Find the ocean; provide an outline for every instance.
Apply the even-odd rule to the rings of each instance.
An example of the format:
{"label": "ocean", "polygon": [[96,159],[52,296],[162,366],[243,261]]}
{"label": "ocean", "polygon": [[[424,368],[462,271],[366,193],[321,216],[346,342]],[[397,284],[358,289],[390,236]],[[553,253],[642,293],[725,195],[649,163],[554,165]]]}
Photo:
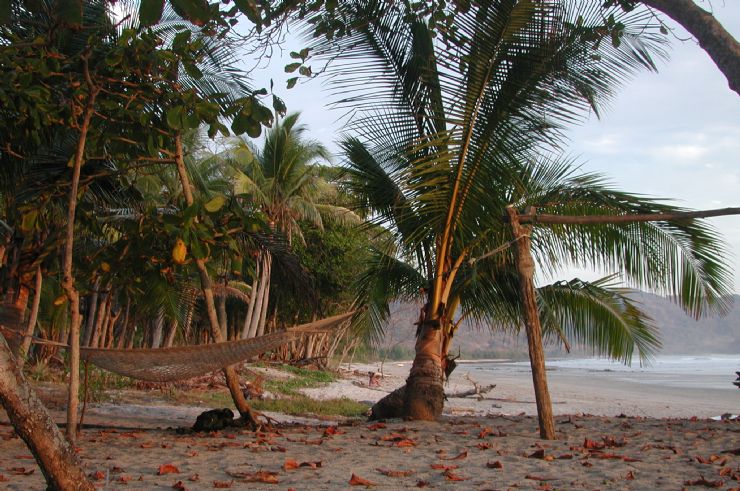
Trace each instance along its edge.
{"label": "ocean", "polygon": [[[641,365],[637,358],[630,366],[603,358],[567,358],[547,360],[548,378],[561,376],[568,377],[586,376],[643,385],[653,385],[692,389],[705,389],[734,390],[740,395],[740,390],[731,383],[736,379],[735,371],[740,371],[740,355],[663,355],[653,358],[650,363]],[[509,373],[529,372],[529,362],[491,361],[477,361],[472,360],[464,362],[465,370],[486,372]]]}

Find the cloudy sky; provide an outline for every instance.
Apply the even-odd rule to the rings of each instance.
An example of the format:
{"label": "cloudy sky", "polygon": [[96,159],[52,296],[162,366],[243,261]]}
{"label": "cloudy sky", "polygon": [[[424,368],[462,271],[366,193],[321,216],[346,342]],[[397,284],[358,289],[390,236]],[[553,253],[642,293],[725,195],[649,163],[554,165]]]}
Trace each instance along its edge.
{"label": "cloudy sky", "polygon": [[[585,125],[572,129],[567,152],[577,157],[584,170],[603,173],[622,190],[663,198],[671,198],[676,205],[698,209],[740,206],[740,96],[730,90],[725,79],[700,47],[692,40],[678,41],[690,37],[681,28],[668,21],[675,29],[671,44],[670,61],[659,64],[659,73],[643,73],[627,85],[599,119],[592,116]],[[300,110],[313,136],[334,149],[332,142],[341,129],[336,119],[341,115],[327,109],[324,105],[328,98],[318,79],[289,91],[279,90],[290,110]],[[711,224],[721,230],[727,243],[735,273],[734,292],[740,292],[740,216],[711,219]],[[740,0],[713,0],[712,5],[715,15],[736,38],[740,38]],[[284,86],[285,75],[281,73],[285,63],[274,59],[267,77],[274,77],[276,88]],[[560,279],[576,276],[591,279],[598,277],[600,273],[583,271],[566,271]],[[255,73],[256,83],[266,83]],[[700,2],[706,9],[709,2]]]}

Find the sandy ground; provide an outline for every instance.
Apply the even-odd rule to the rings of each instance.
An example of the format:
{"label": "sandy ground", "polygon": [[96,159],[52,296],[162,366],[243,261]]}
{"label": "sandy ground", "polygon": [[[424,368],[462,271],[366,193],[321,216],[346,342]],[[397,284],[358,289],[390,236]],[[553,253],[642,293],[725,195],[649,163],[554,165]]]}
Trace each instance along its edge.
{"label": "sandy ground", "polygon": [[[203,408],[142,404],[108,404],[89,407],[86,421],[95,426],[82,431],[78,451],[88,473],[100,489],[290,489],[301,490],[362,488],[368,486],[389,490],[422,487],[434,489],[635,489],[740,489],[740,421],[711,421],[704,417],[730,411],[739,398],[729,390],[725,400],[685,400],[692,395],[680,390],[657,393],[636,392],[628,386],[599,387],[598,377],[575,381],[551,376],[558,441],[539,440],[531,384],[526,375],[476,375],[475,382],[498,385],[484,400],[449,399],[444,419],[437,423],[390,421],[380,424],[357,421],[318,421],[310,418],[254,434],[236,429],[206,434],[180,433],[174,428],[190,426]],[[0,489],[45,490],[44,479],[26,447],[2,418],[0,422]],[[315,397],[346,397],[372,402],[404,381],[409,364],[386,364],[380,388],[367,389],[367,372],[377,370],[378,365],[354,366],[348,377],[326,387],[306,391]],[[471,388],[463,365],[446,389],[451,392]],[[680,414],[684,419],[660,419]],[[63,419],[62,411],[54,411],[59,421]]]}

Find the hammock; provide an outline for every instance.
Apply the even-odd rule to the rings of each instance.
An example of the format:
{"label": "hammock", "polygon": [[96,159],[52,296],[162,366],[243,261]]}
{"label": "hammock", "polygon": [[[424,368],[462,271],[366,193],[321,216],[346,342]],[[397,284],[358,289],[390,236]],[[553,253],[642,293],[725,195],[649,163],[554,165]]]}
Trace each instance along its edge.
{"label": "hammock", "polygon": [[81,359],[92,363],[106,370],[133,378],[153,382],[165,382],[183,380],[208,373],[240,362],[263,353],[299,338],[304,335],[327,332],[337,325],[350,318],[355,312],[351,312],[300,325],[254,338],[217,343],[180,347],[148,349],[106,349],[81,347]]}

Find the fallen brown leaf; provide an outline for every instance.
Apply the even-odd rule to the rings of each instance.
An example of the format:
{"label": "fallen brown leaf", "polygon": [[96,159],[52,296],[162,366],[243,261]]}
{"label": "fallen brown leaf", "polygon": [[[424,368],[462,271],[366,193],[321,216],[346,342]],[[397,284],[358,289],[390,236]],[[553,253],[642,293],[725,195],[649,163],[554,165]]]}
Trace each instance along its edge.
{"label": "fallen brown leaf", "polygon": [[494,469],[503,469],[503,464],[499,461],[489,461],[488,463],[487,461],[486,467]]}
{"label": "fallen brown leaf", "polygon": [[525,474],[525,479],[540,481],[550,481],[557,480],[557,478],[551,477],[546,477],[534,475],[527,474],[526,476]]}
{"label": "fallen brown leaf", "polygon": [[350,480],[349,479],[349,484],[353,486],[373,486],[376,484],[366,479],[360,477],[353,473],[352,474]]}
{"label": "fallen brown leaf", "polygon": [[488,442],[481,442],[477,444],[476,447],[481,450],[487,450],[492,448],[493,446],[494,445]]}
{"label": "fallen brown leaf", "polygon": [[452,472],[452,470],[446,470],[443,475],[444,475],[445,479],[452,481],[465,481],[469,479],[470,478],[460,476]]}
{"label": "fallen brown leaf", "polygon": [[536,450],[531,454],[526,457],[531,458],[539,458],[541,459],[545,457],[545,450],[542,448]]}
{"label": "fallen brown leaf", "polygon": [[200,480],[199,474],[196,473],[192,475],[187,479],[192,482],[196,482]]}
{"label": "fallen brown leaf", "polygon": [[421,488],[423,488],[429,486],[429,482],[424,480],[418,480],[416,483],[416,487]]}
{"label": "fallen brown leaf", "polygon": [[461,460],[466,459],[468,455],[467,451],[464,450],[457,455],[453,457],[447,458],[439,457],[441,461],[442,460]]}
{"label": "fallen brown leaf", "polygon": [[98,470],[93,473],[90,474],[90,477],[95,480],[102,480],[106,478],[106,473],[103,471]]}
{"label": "fallen brown leaf", "polygon": [[625,477],[625,480],[634,480],[635,478],[633,471],[629,471]]}
{"label": "fallen brown leaf", "polygon": [[0,474],[0,482],[5,482],[9,481],[8,477],[7,479],[3,474]]}
{"label": "fallen brown leaf", "polygon": [[598,442],[585,438],[583,445],[584,448],[589,449],[603,449],[605,446],[605,444],[601,442]]}
{"label": "fallen brown leaf", "polygon": [[338,429],[338,427],[336,426],[328,426],[324,431],[324,436],[337,435],[345,434],[347,432],[346,431]]}
{"label": "fallen brown leaf", "polygon": [[368,426],[367,427],[368,430],[375,431],[380,429],[384,429],[386,428],[386,424],[379,422],[377,423],[375,423]]}
{"label": "fallen brown leaf", "polygon": [[398,470],[392,470],[381,468],[376,468],[376,471],[386,476],[391,477],[407,477],[413,474],[415,472],[411,470],[406,470],[402,471]]}
{"label": "fallen brown leaf", "polygon": [[187,489],[182,481],[177,481],[177,482],[173,484],[172,488],[179,491],[187,491]]}
{"label": "fallen brown leaf", "polygon": [[34,469],[27,469],[24,467],[13,467],[9,469],[13,475],[26,475],[26,476],[30,475],[34,473]]}
{"label": "fallen brown leaf", "polygon": [[724,486],[724,482],[721,480],[714,481],[710,481],[706,480],[702,475],[699,479],[691,480],[684,481],[684,485],[691,486],[702,486],[712,488],[720,488]]}
{"label": "fallen brown leaf", "polygon": [[430,464],[430,468],[437,470],[442,470],[446,471],[456,469],[460,467],[456,465],[433,464]]}
{"label": "fallen brown leaf", "polygon": [[233,481],[218,481],[214,480],[213,483],[213,487],[216,488],[231,488],[233,484]]}
{"label": "fallen brown leaf", "polygon": [[180,472],[178,468],[172,464],[164,464],[159,467],[157,474],[162,475],[174,473],[178,473]]}

